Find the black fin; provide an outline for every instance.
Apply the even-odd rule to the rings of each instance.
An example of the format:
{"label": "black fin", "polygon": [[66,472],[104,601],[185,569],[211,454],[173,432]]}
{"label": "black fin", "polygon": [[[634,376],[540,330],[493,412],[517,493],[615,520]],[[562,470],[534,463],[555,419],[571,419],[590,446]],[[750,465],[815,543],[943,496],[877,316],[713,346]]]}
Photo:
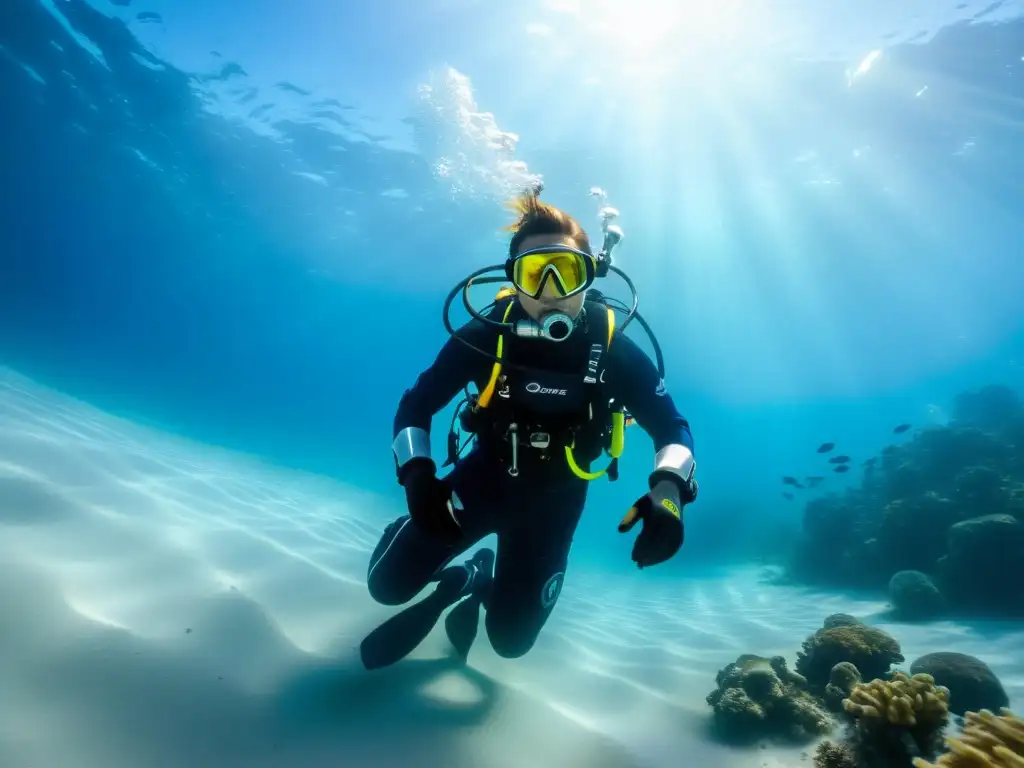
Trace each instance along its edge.
{"label": "black fin", "polygon": [[470,584],[471,571],[465,566],[453,566],[441,572],[436,589],[429,596],[391,617],[369,634],[361,643],[360,654],[364,667],[369,670],[376,669],[393,664],[411,653],[429,634],[446,608],[466,595]]}
{"label": "black fin", "polygon": [[408,655],[423,641],[436,624],[445,608],[452,603],[448,596],[441,591],[435,591],[431,595],[390,618],[370,633],[360,644],[360,654],[364,668],[372,670],[391,665]]}
{"label": "black fin", "polygon": [[445,619],[445,627],[448,638],[458,654],[464,659],[467,657],[478,632],[479,620],[479,610],[481,606],[481,596],[473,595],[454,606]]}
{"label": "black fin", "polygon": [[478,633],[480,607],[490,592],[493,581],[495,555],[492,549],[484,548],[477,552],[469,562],[470,566],[476,569],[469,597],[456,605],[446,617],[445,626],[447,636],[456,651],[465,660]]}

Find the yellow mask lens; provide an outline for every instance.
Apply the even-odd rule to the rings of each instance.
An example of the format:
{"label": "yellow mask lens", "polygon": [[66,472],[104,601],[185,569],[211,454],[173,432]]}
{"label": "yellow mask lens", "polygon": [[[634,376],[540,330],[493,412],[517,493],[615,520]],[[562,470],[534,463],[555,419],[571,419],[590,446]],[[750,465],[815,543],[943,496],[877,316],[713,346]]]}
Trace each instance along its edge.
{"label": "yellow mask lens", "polygon": [[523,255],[516,261],[514,275],[517,286],[521,291],[534,296],[539,295],[543,282],[547,279],[554,279],[556,286],[564,296],[575,291],[586,283],[587,277],[586,263],[582,254],[569,251],[558,251]]}

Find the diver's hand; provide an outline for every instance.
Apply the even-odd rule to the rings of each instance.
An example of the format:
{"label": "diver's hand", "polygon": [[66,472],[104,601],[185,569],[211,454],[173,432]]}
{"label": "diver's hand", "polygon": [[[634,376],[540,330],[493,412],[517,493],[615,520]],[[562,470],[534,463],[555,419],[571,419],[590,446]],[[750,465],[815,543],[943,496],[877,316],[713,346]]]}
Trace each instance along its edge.
{"label": "diver's hand", "polygon": [[618,526],[619,533],[625,533],[632,529],[638,520],[642,522],[642,528],[633,546],[632,559],[640,569],[667,561],[678,552],[684,542],[684,525],[682,519],[683,506],[696,497],[696,482],[691,480],[692,492],[687,494],[687,499],[682,501],[679,486],[671,480],[662,480],[649,492],[635,502]]}
{"label": "diver's hand", "polygon": [[411,460],[401,468],[399,480],[405,489],[409,514],[414,524],[427,533],[448,538],[455,538],[460,535],[461,529],[456,516],[457,511],[450,486],[436,477],[436,466],[432,460],[427,458],[417,458]]}

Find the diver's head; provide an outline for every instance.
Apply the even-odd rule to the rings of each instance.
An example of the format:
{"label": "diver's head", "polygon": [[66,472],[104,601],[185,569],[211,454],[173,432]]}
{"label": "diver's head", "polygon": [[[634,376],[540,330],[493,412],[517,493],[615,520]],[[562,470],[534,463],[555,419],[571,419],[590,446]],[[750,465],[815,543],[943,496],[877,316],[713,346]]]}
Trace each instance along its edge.
{"label": "diver's head", "polygon": [[[585,298],[585,290],[564,295],[558,281],[552,273],[547,276],[529,276],[524,274],[526,280],[541,280],[539,295],[533,297],[519,288],[518,299],[525,312],[533,319],[539,322],[547,315],[554,313],[562,313],[574,319],[580,314]],[[575,241],[570,236],[533,235],[523,239],[516,256],[531,252],[547,256],[549,249],[576,249]]]}
{"label": "diver's head", "polygon": [[511,206],[518,215],[516,222],[508,228],[513,232],[506,269],[507,276],[517,289],[518,300],[529,317],[541,324],[548,318],[561,314],[574,321],[581,313],[587,289],[595,279],[596,265],[587,234],[573,217],[557,208],[539,201],[541,188],[539,184],[512,202]]}

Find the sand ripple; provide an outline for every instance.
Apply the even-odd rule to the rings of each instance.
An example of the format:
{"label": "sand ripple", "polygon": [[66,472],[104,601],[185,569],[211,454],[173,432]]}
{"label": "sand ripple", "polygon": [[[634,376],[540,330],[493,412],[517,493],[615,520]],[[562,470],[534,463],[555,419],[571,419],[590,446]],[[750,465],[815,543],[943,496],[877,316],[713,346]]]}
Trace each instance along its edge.
{"label": "sand ripple", "polygon": [[[355,646],[366,631],[391,612],[371,602],[365,590],[365,563],[385,521],[400,511],[400,499],[269,466],[252,459],[180,440],[115,418],[0,369],[0,719],[0,764],[8,768],[157,768],[176,766],[414,766],[418,768],[704,766],[800,766],[800,750],[730,751],[706,740],[707,695],[717,670],[741,652],[792,655],[828,612],[877,613],[883,604],[762,584],[753,570],[714,580],[674,582],[637,572],[623,578],[574,571],[546,631],[531,654],[517,661],[502,660],[479,641],[467,669],[446,658],[443,634],[436,631],[412,658],[389,670],[367,675],[356,664]],[[960,650],[984,657],[1002,678],[1015,704],[1024,701],[1024,627],[939,624],[887,627],[901,639],[908,660],[932,650]]]}

